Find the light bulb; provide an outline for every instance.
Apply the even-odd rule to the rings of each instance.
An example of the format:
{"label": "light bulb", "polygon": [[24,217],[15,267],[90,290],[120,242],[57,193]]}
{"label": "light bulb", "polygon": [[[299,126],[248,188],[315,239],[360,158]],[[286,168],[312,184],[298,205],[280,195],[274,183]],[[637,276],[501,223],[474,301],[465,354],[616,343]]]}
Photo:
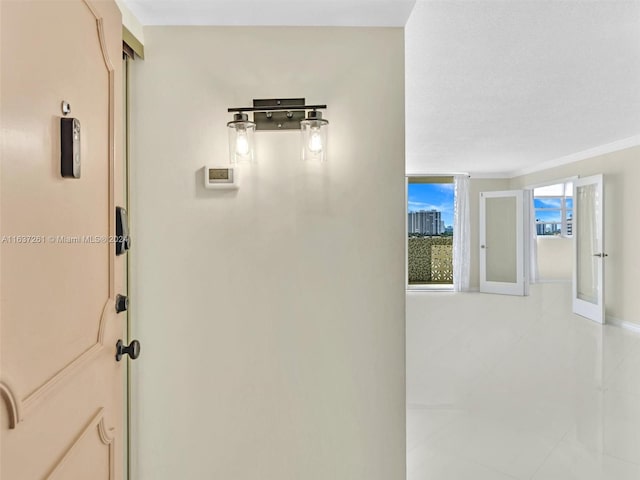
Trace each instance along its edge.
{"label": "light bulb", "polygon": [[309,150],[314,153],[318,153],[323,150],[322,137],[320,133],[320,128],[312,128],[308,146]]}
{"label": "light bulb", "polygon": [[254,152],[253,137],[256,125],[248,120],[248,115],[244,113],[235,113],[233,121],[227,123],[228,131],[228,137],[229,159],[230,163],[234,164],[238,162],[254,162]]}
{"label": "light bulb", "polygon": [[326,160],[327,143],[327,127],[328,121],[323,120],[320,112],[313,111],[308,113],[308,117],[304,120],[300,122],[301,128],[301,157],[303,161],[309,160],[323,162]]}
{"label": "light bulb", "polygon": [[236,146],[236,154],[242,156],[246,156],[249,152],[249,143],[247,137],[246,131],[239,130],[237,131]]}

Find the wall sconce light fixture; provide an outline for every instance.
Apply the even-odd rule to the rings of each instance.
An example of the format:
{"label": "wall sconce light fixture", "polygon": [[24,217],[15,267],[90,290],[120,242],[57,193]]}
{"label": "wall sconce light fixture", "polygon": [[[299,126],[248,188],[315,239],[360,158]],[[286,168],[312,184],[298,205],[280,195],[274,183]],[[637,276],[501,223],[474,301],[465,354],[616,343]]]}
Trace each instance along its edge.
{"label": "wall sconce light fixture", "polygon": [[[326,161],[327,133],[328,120],[322,118],[322,113],[317,110],[326,109],[327,105],[306,105],[305,98],[293,98],[291,99],[275,99],[253,100],[253,107],[243,107],[229,108],[227,112],[234,112],[234,120],[228,123],[229,131],[229,150],[231,163],[236,163],[244,161],[254,162],[254,150],[253,135],[256,130],[301,130],[302,148],[302,160]],[[247,112],[253,112],[253,122],[249,121]]]}

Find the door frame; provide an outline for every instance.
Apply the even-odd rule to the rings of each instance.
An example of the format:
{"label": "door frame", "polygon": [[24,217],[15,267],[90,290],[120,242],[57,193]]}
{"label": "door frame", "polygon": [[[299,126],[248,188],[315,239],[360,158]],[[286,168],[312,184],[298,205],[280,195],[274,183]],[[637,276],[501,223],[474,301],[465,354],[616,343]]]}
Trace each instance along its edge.
{"label": "door frame", "polygon": [[[130,64],[134,59],[134,52],[127,43],[123,41],[122,69],[123,125],[122,129],[123,141],[123,207],[127,210],[129,221],[129,226],[131,229],[130,191],[131,187],[130,174]],[[124,404],[123,457],[123,480],[132,479],[131,464],[131,427],[132,423],[131,408],[131,371],[132,367],[131,362],[127,361],[124,371]],[[129,250],[124,257],[125,266],[124,271],[123,294],[130,298],[131,261],[130,257],[131,253]],[[128,345],[131,338],[130,311],[126,310],[124,314],[124,322],[123,337]]]}
{"label": "door frame", "polygon": [[[432,182],[446,184],[450,183],[455,185],[455,176],[463,173],[405,173],[405,198],[404,207],[405,211],[404,216],[405,253],[404,251],[405,269],[405,292],[436,291],[445,291],[449,292],[454,291],[454,281],[449,284],[427,283],[413,284],[409,283],[409,256],[408,221],[409,183],[411,178],[451,178],[452,182]],[[455,194],[454,196],[454,206],[455,204]],[[469,175],[465,173],[464,175]]]}
{"label": "door frame", "polygon": [[[132,132],[131,123],[131,108],[133,95],[132,82],[136,62],[144,61],[144,44],[122,24],[122,31],[123,103],[123,127],[122,131],[123,139],[123,200],[122,204],[127,211],[130,232],[135,224],[135,209],[132,203],[132,181],[131,168],[132,164],[131,145]],[[137,470],[135,449],[137,432],[133,420],[136,416],[135,387],[135,371],[133,363],[127,360],[125,372],[125,419],[124,442],[124,480],[134,478]],[[130,299],[136,296],[134,282],[132,248],[124,255],[125,269],[125,277],[124,281],[125,293]],[[135,338],[135,327],[131,308],[125,312],[123,338],[127,339],[127,344]]]}

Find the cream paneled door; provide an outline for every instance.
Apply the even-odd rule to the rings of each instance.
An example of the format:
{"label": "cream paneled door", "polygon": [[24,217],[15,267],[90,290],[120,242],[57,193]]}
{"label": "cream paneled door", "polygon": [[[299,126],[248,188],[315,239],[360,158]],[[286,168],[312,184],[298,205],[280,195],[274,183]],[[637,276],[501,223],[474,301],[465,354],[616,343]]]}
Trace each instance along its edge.
{"label": "cream paneled door", "polygon": [[[32,1],[1,1],[0,5],[1,27],[1,131],[0,226],[2,241],[0,252],[0,389],[2,400],[0,404],[0,476],[2,480],[120,480],[123,476],[123,363],[115,361],[115,346],[123,331],[123,316],[116,313],[115,300],[123,281],[123,257],[115,257],[115,245],[109,242],[115,233],[115,208],[121,198],[121,91],[120,58],[122,49],[120,12],[113,1],[52,0]],[[70,116],[79,119],[81,127],[81,178],[62,178],[60,171],[60,118],[63,99],[71,105]]]}

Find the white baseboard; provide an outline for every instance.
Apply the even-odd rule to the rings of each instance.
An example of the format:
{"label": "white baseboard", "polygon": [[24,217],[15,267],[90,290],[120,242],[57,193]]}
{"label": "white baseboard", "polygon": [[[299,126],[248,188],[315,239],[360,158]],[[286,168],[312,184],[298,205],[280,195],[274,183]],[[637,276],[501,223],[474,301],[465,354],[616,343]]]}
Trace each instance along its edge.
{"label": "white baseboard", "polygon": [[640,334],[640,324],[633,322],[629,322],[612,316],[606,315],[606,323],[612,325],[619,327],[632,332]]}
{"label": "white baseboard", "polygon": [[431,292],[450,293],[479,293],[479,287],[473,287],[465,291],[457,292],[455,291],[453,286],[447,285],[440,285],[430,286],[428,285],[424,286],[415,285],[411,286],[406,286],[406,294],[415,293]]}
{"label": "white baseboard", "polygon": [[412,284],[406,285],[406,293],[413,292],[453,292],[454,288],[453,284],[437,284]]}

